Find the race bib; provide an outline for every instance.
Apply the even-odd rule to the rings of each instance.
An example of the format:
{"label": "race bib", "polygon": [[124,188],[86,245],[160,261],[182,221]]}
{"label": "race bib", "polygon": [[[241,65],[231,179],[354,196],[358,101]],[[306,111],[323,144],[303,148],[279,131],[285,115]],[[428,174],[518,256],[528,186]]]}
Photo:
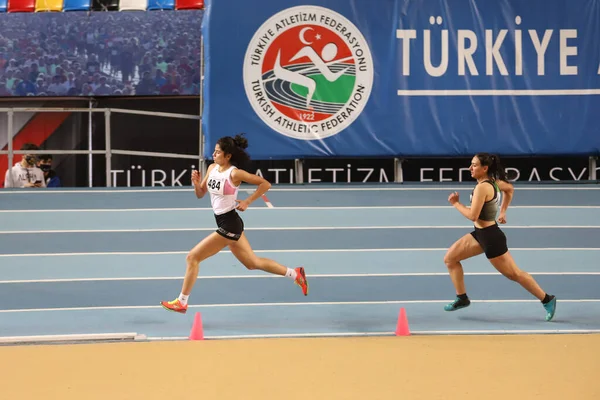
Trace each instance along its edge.
{"label": "race bib", "polygon": [[207,187],[209,192],[215,194],[223,195],[225,183],[225,179],[224,178],[218,179],[210,176],[207,182]]}

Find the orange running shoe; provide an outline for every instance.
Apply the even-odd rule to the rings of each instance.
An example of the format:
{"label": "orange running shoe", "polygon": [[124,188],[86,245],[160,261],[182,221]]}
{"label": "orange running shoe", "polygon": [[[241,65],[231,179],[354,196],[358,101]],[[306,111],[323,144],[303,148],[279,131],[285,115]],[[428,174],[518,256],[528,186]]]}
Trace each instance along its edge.
{"label": "orange running shoe", "polygon": [[303,267],[297,267],[299,268],[295,268],[295,270],[297,274],[297,278],[295,279],[295,283],[302,288],[303,293],[306,297],[308,293],[308,283],[306,277],[305,272]]}
{"label": "orange running shoe", "polygon": [[175,300],[167,302],[168,301],[161,301],[161,305],[167,310],[184,314],[186,313],[188,306],[186,305],[182,305],[179,299],[175,299]]}

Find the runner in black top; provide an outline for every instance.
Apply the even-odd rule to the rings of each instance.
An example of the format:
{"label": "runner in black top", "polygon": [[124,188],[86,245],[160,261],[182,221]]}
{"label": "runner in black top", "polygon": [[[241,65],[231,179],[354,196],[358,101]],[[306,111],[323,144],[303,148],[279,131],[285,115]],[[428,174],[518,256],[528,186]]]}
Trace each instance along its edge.
{"label": "runner in black top", "polygon": [[459,196],[457,192],[450,194],[448,201],[465,217],[474,222],[474,231],[465,235],[454,243],[447,251],[444,260],[455,288],[457,296],[455,300],[445,306],[445,311],[453,311],[470,306],[470,301],[466,293],[461,261],[480,254],[485,253],[491,264],[503,275],[509,279],[518,283],[541,301],[546,311],[546,320],[550,321],[554,317],[556,306],[556,297],[543,291],[530,274],[519,269],[507,248],[506,238],[496,222],[496,216],[499,208],[498,222],[502,224],[506,223],[506,211],[512,199],[514,190],[513,185],[507,182],[505,171],[501,164],[498,156],[485,153],[479,153],[473,157],[470,167],[471,176],[478,181],[471,195],[471,206],[467,207],[459,202]]}

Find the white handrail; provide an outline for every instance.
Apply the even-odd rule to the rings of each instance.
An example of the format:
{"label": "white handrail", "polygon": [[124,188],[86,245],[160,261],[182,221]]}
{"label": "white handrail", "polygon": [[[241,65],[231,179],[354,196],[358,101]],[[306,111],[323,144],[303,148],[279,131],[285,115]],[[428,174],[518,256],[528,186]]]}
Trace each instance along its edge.
{"label": "white handrail", "polygon": [[189,155],[173,153],[152,152],[140,151],[135,151],[121,150],[111,149],[112,154],[127,155],[144,156],[159,157],[163,157],[185,159],[191,159],[195,160],[199,159],[198,155]]}
{"label": "white handrail", "polygon": [[185,114],[172,113],[160,112],[149,111],[133,110],[113,108],[110,108],[109,111],[117,113],[130,114],[145,115],[161,117],[168,117],[180,119],[200,120],[200,116],[191,115]]}
{"label": "white handrail", "polygon": [[[25,154],[82,155],[105,155],[106,159],[106,187],[111,187],[111,160],[113,154],[124,155],[130,155],[187,159],[199,160],[200,164],[203,165],[205,161],[202,152],[204,140],[202,129],[199,129],[199,136],[200,146],[198,147],[199,151],[198,155],[170,153],[153,152],[112,149],[111,144],[111,114],[115,113],[154,116],[158,117],[193,120],[201,121],[201,116],[177,113],[160,112],[115,108],[85,108],[51,107],[18,107],[4,108],[0,107],[0,112],[6,112],[8,116],[7,125],[7,136],[8,150],[0,150],[0,155],[8,155],[8,170],[12,168],[14,155]],[[91,149],[85,150],[56,150],[50,149],[46,150],[26,151],[13,149],[14,113],[27,113],[29,112],[44,113],[52,112],[95,113],[104,113],[105,117],[105,150],[95,150]],[[88,158],[90,171],[94,166]],[[93,183],[89,182],[91,188]]]}

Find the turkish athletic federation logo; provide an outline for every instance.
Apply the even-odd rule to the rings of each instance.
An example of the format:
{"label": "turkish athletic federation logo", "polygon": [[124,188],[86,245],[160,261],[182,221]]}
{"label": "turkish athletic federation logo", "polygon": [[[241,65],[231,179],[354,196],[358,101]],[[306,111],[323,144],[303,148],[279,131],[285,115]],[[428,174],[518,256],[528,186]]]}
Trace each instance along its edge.
{"label": "turkish athletic federation logo", "polygon": [[273,16],[260,27],[250,42],[244,61],[243,75],[246,94],[254,110],[266,124],[276,131],[289,137],[306,140],[322,139],[336,134],[348,126],[360,115],[370,96],[373,80],[373,64],[371,54],[366,41],[359,30],[342,15],[322,7],[314,6],[299,6],[284,10]]}

